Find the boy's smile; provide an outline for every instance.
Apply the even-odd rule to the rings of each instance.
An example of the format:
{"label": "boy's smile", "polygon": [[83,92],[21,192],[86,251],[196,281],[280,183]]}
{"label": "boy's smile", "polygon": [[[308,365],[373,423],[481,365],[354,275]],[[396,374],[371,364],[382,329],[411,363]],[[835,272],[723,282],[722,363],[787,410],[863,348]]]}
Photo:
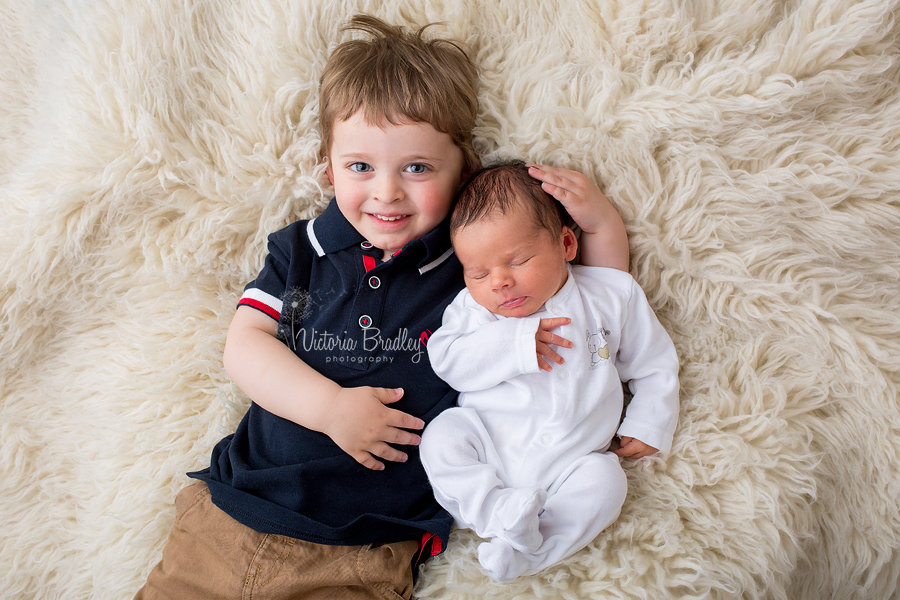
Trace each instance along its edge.
{"label": "boy's smile", "polygon": [[360,111],[346,120],[334,123],[333,140],[328,159],[327,175],[334,187],[337,204],[345,218],[369,241],[384,252],[384,260],[388,259],[408,242],[428,233],[446,217],[459,186],[463,163],[462,151],[454,144],[450,136],[440,132],[428,123],[412,123],[373,125],[367,122]]}

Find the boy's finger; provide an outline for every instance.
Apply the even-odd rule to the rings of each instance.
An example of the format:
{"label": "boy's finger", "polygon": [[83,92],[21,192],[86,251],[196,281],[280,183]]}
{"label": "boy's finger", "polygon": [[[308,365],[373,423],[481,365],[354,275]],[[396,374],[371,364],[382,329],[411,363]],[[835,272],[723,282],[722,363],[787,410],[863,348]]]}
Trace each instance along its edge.
{"label": "boy's finger", "polygon": [[384,470],[384,464],[377,460],[370,454],[366,452],[362,452],[359,456],[354,456],[358,463],[367,468],[372,470],[379,471]]}
{"label": "boy's finger", "polygon": [[424,421],[409,414],[401,411],[393,410],[388,424],[393,427],[400,429],[422,430],[425,426]]}
{"label": "boy's finger", "polygon": [[578,185],[577,181],[572,177],[573,172],[568,170],[542,165],[531,165],[530,174],[535,178],[545,183],[568,190],[571,190]]}
{"label": "boy's finger", "polygon": [[578,195],[571,190],[563,186],[545,181],[541,184],[542,189],[554,198],[564,204],[565,204],[568,199],[578,197]]}
{"label": "boy's finger", "polygon": [[548,165],[532,163],[528,165],[529,171],[532,175],[532,176],[539,175],[559,178],[565,170]]}
{"label": "boy's finger", "polygon": [[402,388],[373,388],[378,399],[384,404],[388,404],[396,402],[403,397],[404,391]]}
{"label": "boy's finger", "polygon": [[420,436],[407,430],[404,428],[392,427],[389,432],[385,434],[384,441],[392,444],[416,446],[420,444],[421,440]]}
{"label": "boy's finger", "polygon": [[408,458],[407,454],[387,444],[379,444],[371,453],[379,458],[392,462],[406,462]]}

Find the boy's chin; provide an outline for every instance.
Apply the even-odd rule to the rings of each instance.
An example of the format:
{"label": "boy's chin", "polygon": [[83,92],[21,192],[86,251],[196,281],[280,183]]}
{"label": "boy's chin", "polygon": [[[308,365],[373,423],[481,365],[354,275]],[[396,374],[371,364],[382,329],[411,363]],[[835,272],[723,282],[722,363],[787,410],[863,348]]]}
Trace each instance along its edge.
{"label": "boy's chin", "polygon": [[[371,236],[367,238],[375,247],[385,252],[385,259],[400,251],[406,244],[427,234],[427,231],[418,235],[414,232],[406,232],[401,235],[379,235],[378,232],[371,232]],[[366,232],[361,232],[364,236]]]}

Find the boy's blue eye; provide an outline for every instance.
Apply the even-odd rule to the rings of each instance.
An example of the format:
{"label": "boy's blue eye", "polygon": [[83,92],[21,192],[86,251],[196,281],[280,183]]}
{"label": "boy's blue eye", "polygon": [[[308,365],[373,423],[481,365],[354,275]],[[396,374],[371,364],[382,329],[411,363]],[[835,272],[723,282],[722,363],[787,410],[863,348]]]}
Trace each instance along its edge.
{"label": "boy's blue eye", "polygon": [[412,164],[407,167],[406,170],[411,173],[416,174],[421,174],[427,172],[427,166],[420,164]]}
{"label": "boy's blue eye", "polygon": [[349,167],[352,171],[361,173],[363,172],[367,172],[371,170],[371,166],[366,163],[360,162],[356,162],[349,165]]}

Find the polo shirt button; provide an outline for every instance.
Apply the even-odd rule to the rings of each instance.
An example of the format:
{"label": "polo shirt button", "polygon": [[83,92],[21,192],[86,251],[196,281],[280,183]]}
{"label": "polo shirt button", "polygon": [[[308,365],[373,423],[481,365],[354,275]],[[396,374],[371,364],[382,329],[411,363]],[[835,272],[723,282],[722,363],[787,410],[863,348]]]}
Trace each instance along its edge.
{"label": "polo shirt button", "polygon": [[362,315],[359,319],[358,324],[364,329],[371,327],[372,323],[371,317],[367,315]]}
{"label": "polo shirt button", "polygon": [[373,243],[372,243],[368,241],[365,241],[360,244],[363,249],[370,249],[374,247]]}
{"label": "polo shirt button", "polygon": [[554,305],[551,309],[552,312],[557,315],[562,313],[563,311],[563,307],[558,305]]}
{"label": "polo shirt button", "polygon": [[557,375],[559,379],[564,381],[568,379],[569,375],[568,371],[564,369],[560,369]]}
{"label": "polo shirt button", "polygon": [[552,435],[548,434],[543,434],[541,437],[541,441],[543,444],[548,445],[552,443],[553,439]]}
{"label": "polo shirt button", "polygon": [[377,289],[379,288],[381,284],[380,280],[377,276],[374,276],[370,277],[368,282],[370,287],[373,289]]}

